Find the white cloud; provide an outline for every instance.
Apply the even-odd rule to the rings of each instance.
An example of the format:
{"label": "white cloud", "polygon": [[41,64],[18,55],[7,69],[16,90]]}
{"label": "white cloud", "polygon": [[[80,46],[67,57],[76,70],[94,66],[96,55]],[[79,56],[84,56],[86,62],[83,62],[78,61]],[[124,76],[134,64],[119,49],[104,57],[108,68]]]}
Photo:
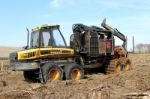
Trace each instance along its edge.
{"label": "white cloud", "polygon": [[75,4],[75,0],[51,0],[50,3],[51,6],[55,8],[59,8],[69,5],[74,5]]}
{"label": "white cloud", "polygon": [[58,8],[61,6],[64,0],[53,0],[50,2],[53,7]]}

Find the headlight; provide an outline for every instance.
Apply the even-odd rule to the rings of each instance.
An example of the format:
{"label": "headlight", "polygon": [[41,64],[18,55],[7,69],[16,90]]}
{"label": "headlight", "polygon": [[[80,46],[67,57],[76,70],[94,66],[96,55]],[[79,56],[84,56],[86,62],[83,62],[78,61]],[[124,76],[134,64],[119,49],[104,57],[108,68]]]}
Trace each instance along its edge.
{"label": "headlight", "polygon": [[34,57],[35,56],[35,52],[31,52],[29,53],[25,53],[23,54],[23,58],[27,58]]}
{"label": "headlight", "polygon": [[13,52],[9,54],[9,59],[12,64],[14,62],[17,61],[17,52]]}

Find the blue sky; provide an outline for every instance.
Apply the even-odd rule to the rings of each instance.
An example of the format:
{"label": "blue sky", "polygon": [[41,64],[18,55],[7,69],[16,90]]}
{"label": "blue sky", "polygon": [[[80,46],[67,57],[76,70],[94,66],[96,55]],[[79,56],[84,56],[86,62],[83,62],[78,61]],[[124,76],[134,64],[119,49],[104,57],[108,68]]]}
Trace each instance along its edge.
{"label": "blue sky", "polygon": [[[31,28],[44,24],[59,24],[61,25],[61,29],[64,35],[67,40],[68,43],[70,34],[72,34],[72,24],[77,23],[81,23],[89,25],[95,25],[100,26],[101,23],[104,18],[107,18],[107,23],[114,27],[118,28],[121,32],[128,36],[129,41],[128,42],[129,49],[131,49],[132,37],[134,34],[136,44],[139,43],[150,43],[149,35],[150,19],[150,0],[95,0],[0,0],[0,35],[1,33],[0,40],[0,46],[14,46],[21,47],[25,45],[26,45],[26,27]],[[120,41],[117,42],[120,43]]]}

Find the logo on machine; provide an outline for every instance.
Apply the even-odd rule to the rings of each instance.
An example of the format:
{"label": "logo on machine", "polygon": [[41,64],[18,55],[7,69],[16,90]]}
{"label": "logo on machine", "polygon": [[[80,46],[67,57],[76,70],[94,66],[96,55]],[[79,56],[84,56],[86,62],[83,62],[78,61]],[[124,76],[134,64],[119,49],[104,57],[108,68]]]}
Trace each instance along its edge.
{"label": "logo on machine", "polygon": [[40,51],[41,55],[50,54],[66,54],[70,53],[70,51],[64,50],[42,50]]}

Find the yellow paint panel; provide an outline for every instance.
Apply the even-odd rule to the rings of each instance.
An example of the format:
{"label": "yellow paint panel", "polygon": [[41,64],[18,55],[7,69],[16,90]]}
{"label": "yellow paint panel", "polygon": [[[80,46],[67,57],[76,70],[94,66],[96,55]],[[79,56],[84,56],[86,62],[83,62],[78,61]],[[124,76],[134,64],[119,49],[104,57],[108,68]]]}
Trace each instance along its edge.
{"label": "yellow paint panel", "polygon": [[[35,49],[33,49],[20,51],[18,53],[18,60],[32,59],[38,58],[39,56],[39,48]],[[30,57],[29,58],[29,56],[30,56]]]}
{"label": "yellow paint panel", "polygon": [[74,55],[74,50],[73,49],[65,48],[36,48],[38,49],[34,49],[26,50],[18,52],[18,60],[27,60],[31,59],[46,58],[62,58],[73,57]]}
{"label": "yellow paint panel", "polygon": [[58,27],[60,25],[56,25],[47,24],[40,26],[32,29],[32,31],[37,31],[42,29],[43,28],[49,28],[54,27]]}

